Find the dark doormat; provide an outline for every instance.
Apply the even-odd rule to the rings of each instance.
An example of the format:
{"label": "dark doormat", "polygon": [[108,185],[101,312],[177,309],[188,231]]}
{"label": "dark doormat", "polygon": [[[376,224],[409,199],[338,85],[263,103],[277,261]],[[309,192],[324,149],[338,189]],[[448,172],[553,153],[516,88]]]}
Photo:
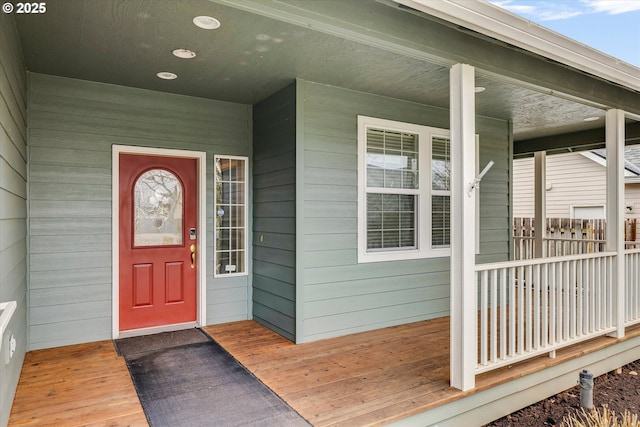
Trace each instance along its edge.
{"label": "dark doormat", "polygon": [[150,426],[310,426],[303,418],[249,372],[217,343],[197,328],[183,331],[171,332],[116,340],[117,350],[125,359]]}

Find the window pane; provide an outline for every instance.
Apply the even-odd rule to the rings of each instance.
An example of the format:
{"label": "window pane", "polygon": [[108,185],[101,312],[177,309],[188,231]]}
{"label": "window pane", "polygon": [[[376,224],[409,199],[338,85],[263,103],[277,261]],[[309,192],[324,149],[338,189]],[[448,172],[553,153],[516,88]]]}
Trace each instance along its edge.
{"label": "window pane", "polygon": [[367,168],[367,186],[371,187],[417,189],[418,185],[418,135],[415,134],[368,128],[367,133],[367,154],[366,158]]}
{"label": "window pane", "polygon": [[450,243],[450,196],[432,196],[432,246],[436,247],[441,246],[448,246]]}
{"label": "window pane", "polygon": [[181,245],[183,241],[183,191],[181,183],[175,175],[167,170],[154,169],[146,172],[139,177],[134,186],[133,204],[134,208],[134,234],[133,241],[135,247],[146,246]]}
{"label": "window pane", "polygon": [[371,193],[367,195],[367,249],[413,249],[417,248],[415,226],[417,196],[410,195],[384,194]]}
{"label": "window pane", "polygon": [[215,164],[215,224],[216,228],[215,243],[215,272],[219,275],[223,274],[242,273],[246,272],[245,245],[246,208],[245,204],[246,188],[245,175],[246,161],[242,159],[217,158]]}
{"label": "window pane", "polygon": [[432,140],[432,189],[437,190],[450,190],[450,141],[448,138],[434,137]]}

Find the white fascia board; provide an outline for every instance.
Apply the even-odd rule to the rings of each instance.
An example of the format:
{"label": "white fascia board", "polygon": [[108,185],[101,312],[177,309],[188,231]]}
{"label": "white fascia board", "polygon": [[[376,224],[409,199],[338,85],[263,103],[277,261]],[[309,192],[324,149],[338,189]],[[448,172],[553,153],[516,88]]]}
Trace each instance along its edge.
{"label": "white fascia board", "polygon": [[558,62],[640,92],[640,68],[636,67],[512,13],[488,2],[481,0],[392,0],[400,4],[478,32]]}

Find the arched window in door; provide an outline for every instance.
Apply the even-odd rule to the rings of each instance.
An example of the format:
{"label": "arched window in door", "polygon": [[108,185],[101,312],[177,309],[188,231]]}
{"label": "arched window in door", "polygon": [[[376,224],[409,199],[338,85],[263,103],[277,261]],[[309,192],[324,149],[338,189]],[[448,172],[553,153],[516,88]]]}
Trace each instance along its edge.
{"label": "arched window in door", "polygon": [[133,208],[134,222],[133,241],[134,247],[181,245],[183,241],[183,186],[179,179],[170,171],[163,169],[152,169],[142,174],[135,182],[133,194]]}

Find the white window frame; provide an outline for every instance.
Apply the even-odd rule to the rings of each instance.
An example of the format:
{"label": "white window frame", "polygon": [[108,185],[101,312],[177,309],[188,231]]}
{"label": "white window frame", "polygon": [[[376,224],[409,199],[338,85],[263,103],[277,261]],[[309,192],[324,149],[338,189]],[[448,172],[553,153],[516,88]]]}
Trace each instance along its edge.
{"label": "white window frame", "polygon": [[[239,276],[248,276],[249,236],[249,188],[249,177],[248,173],[249,165],[249,158],[245,156],[223,155],[216,154],[214,157],[213,171],[214,179],[213,200],[214,220],[213,228],[214,232],[213,241],[214,248],[213,255],[213,270],[214,278],[221,278]],[[217,200],[215,176],[216,176],[216,163],[220,159],[242,160],[245,162],[244,175],[245,190],[244,195],[244,204],[245,208],[244,213],[244,251],[245,255],[243,259],[244,264],[242,272],[217,273],[216,265],[217,257],[217,236],[214,234],[217,233],[215,218],[217,215]]]}
{"label": "white window frame", "polygon": [[[432,247],[431,240],[431,205],[433,193],[431,179],[432,174],[431,167],[431,141],[433,137],[451,138],[449,130],[359,115],[358,120],[358,263],[403,260],[450,256],[451,251],[449,246],[444,247]],[[416,215],[417,220],[416,227],[417,248],[408,250],[400,249],[393,249],[386,251],[367,251],[367,224],[366,199],[367,191],[366,182],[367,128],[385,129],[391,131],[412,133],[418,135],[419,191],[417,195],[418,205]],[[397,194],[415,194],[414,190],[393,189],[388,193]],[[377,189],[376,193],[382,192]]]}

